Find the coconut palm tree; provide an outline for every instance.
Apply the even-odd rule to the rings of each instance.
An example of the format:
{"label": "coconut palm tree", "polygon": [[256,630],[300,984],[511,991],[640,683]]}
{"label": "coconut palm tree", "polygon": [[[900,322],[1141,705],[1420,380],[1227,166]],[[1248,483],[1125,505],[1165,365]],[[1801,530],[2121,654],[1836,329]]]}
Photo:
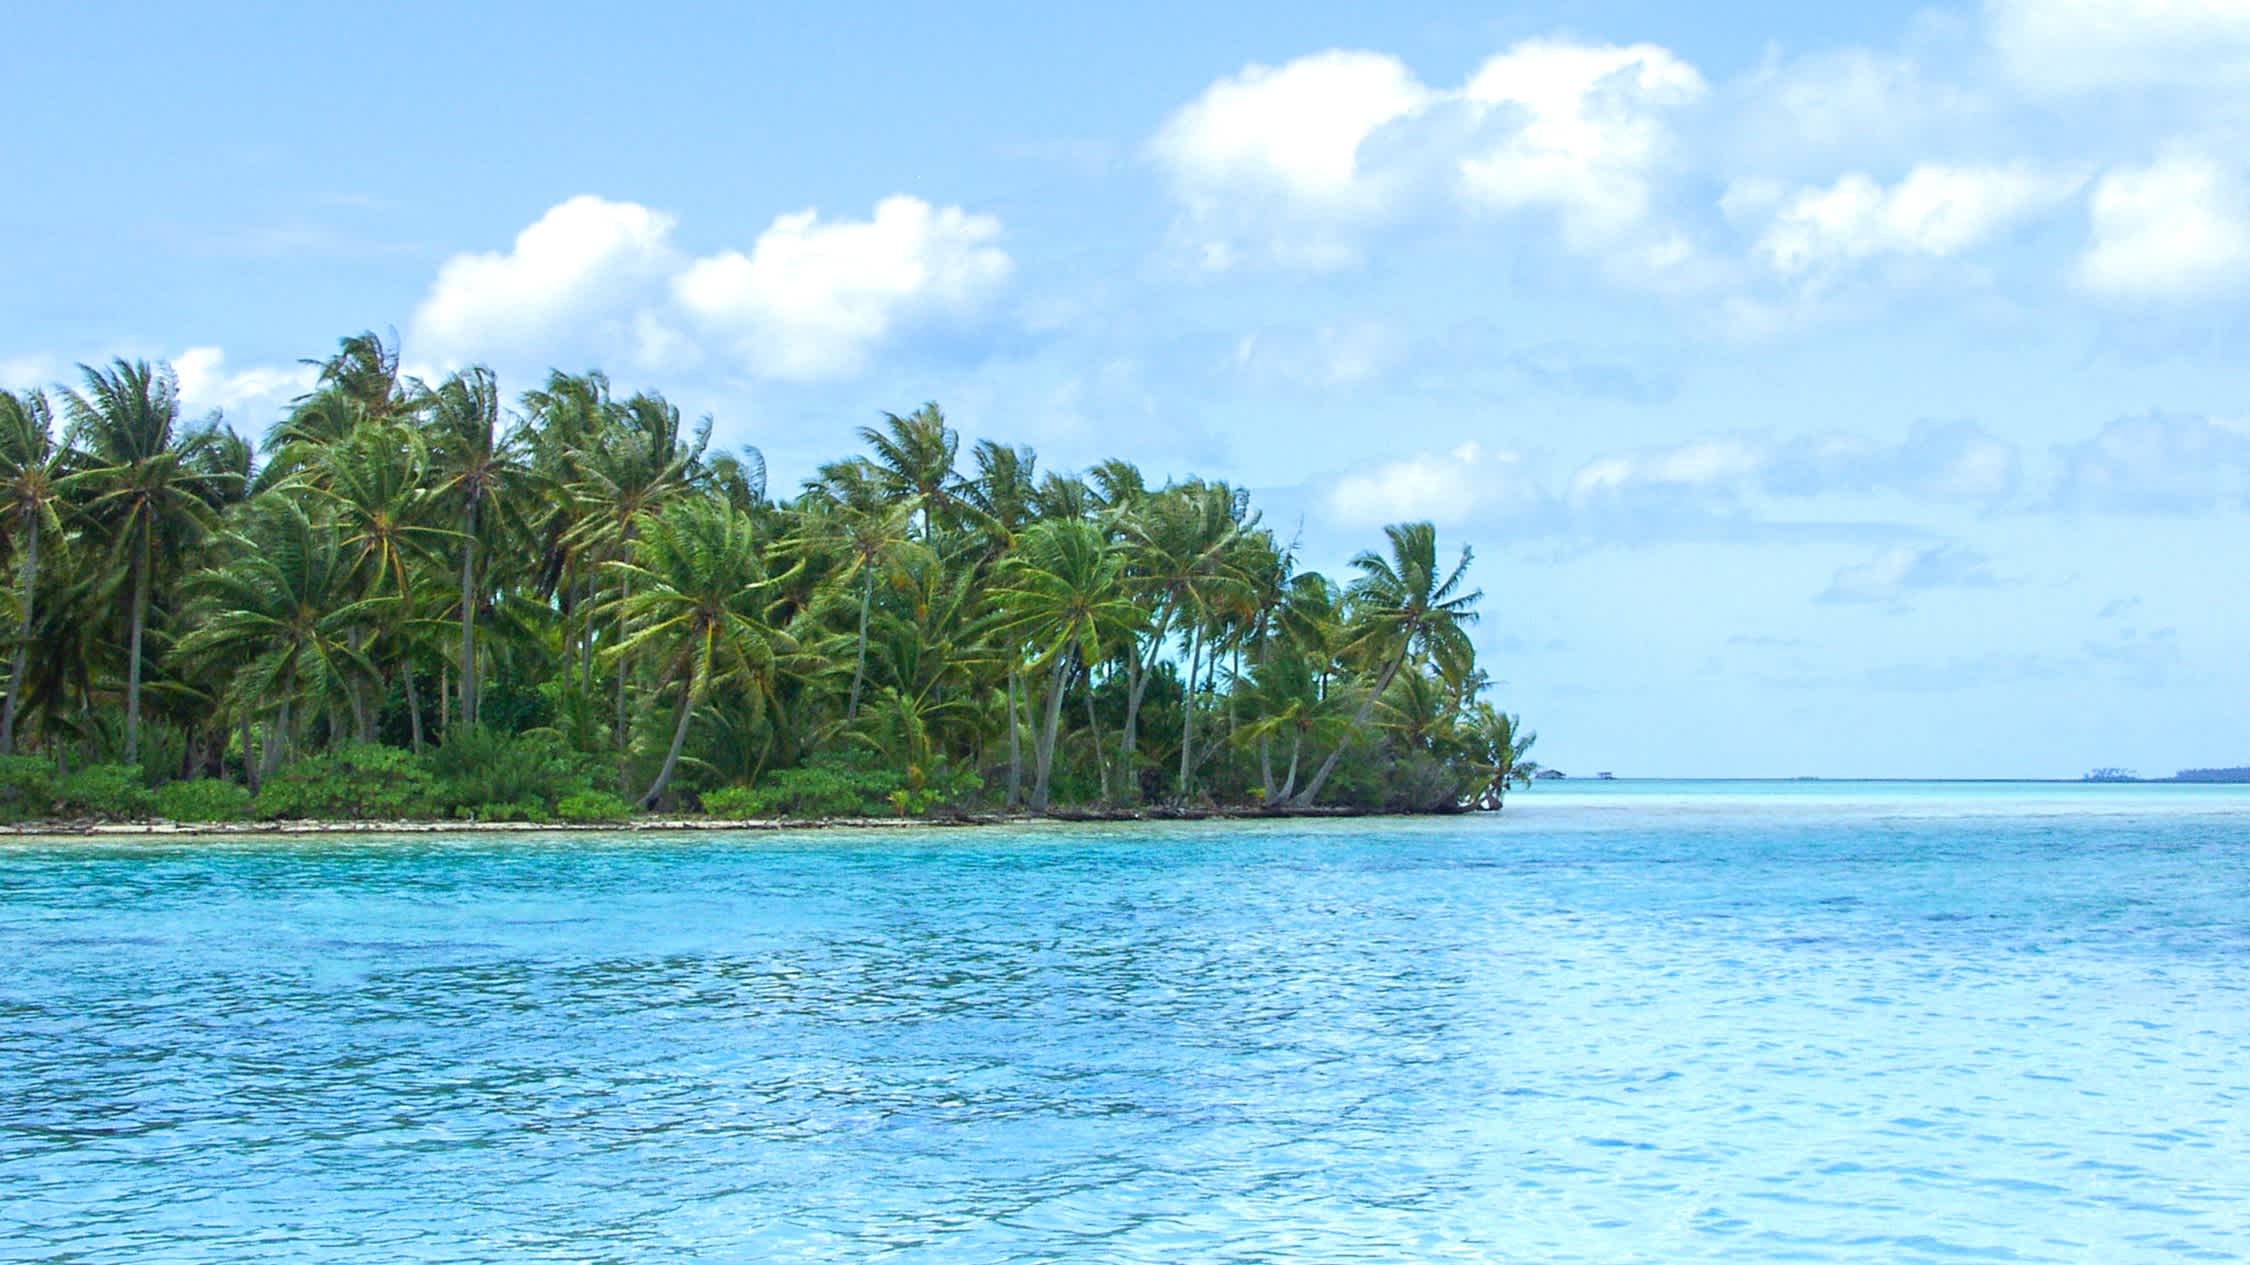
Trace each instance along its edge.
{"label": "coconut palm tree", "polygon": [[181,660],[231,661],[235,666],[229,693],[231,704],[247,717],[271,712],[274,719],[260,773],[269,777],[293,731],[295,704],[305,699],[333,699],[374,674],[373,666],[358,646],[367,624],[391,598],[354,600],[357,564],[331,525],[314,520],[293,500],[268,497],[254,505],[249,529],[231,533],[220,543],[231,555],[224,564],[201,573],[191,581],[205,619],[174,650]]}
{"label": "coconut palm tree", "polygon": [[1480,767],[1488,779],[1477,799],[1477,807],[1491,811],[1501,811],[1509,784],[1527,787],[1539,772],[1539,765],[1524,758],[1537,740],[1536,732],[1523,729],[1518,715],[1500,711],[1488,703],[1473,704],[1468,717],[1468,726],[1479,753]]}
{"label": "coconut palm tree", "polygon": [[1137,634],[1145,616],[1124,590],[1122,554],[1095,525],[1085,522],[1044,522],[1027,529],[1018,539],[1017,549],[1003,564],[992,597],[999,611],[995,631],[1020,633],[1039,649],[1029,668],[1048,670],[1044,718],[1035,747],[1035,773],[1030,805],[1034,812],[1045,811],[1049,801],[1051,771],[1065,689],[1074,663],[1090,668],[1104,657],[1105,649]]}
{"label": "coconut palm tree", "polygon": [[430,392],[423,406],[439,490],[450,498],[458,513],[460,650],[456,670],[460,720],[469,727],[478,722],[477,620],[485,594],[484,551],[487,543],[516,511],[525,484],[522,446],[518,436],[506,430],[497,379],[489,369],[478,366],[451,375]]}
{"label": "coconut palm tree", "polygon": [[16,728],[35,619],[43,534],[56,537],[62,531],[60,482],[67,475],[69,450],[56,442],[51,407],[42,391],[20,393],[0,392],[0,529],[18,559],[18,632],[11,658],[6,699],[0,706],[0,755],[14,754]]}
{"label": "coconut palm tree", "polygon": [[[1348,591],[1359,615],[1351,649],[1381,658],[1382,666],[1354,716],[1349,729],[1359,730],[1408,657],[1412,653],[1456,660],[1470,656],[1465,628],[1476,620],[1481,591],[1463,591],[1472,552],[1464,546],[1457,564],[1442,574],[1437,557],[1435,528],[1428,522],[1386,526],[1389,556],[1365,551],[1351,561],[1361,574]],[[1333,748],[1292,803],[1299,806],[1311,805],[1333,771],[1345,748],[1342,742]]]}
{"label": "coconut palm tree", "polygon": [[683,499],[665,507],[645,522],[630,559],[611,562],[608,568],[630,584],[627,595],[614,600],[628,633],[609,653],[615,658],[647,656],[660,665],[659,685],[678,687],[669,751],[651,786],[639,799],[643,807],[653,807],[663,797],[677,769],[694,711],[721,685],[743,688],[755,705],[771,699],[781,658],[795,649],[789,636],[770,622],[771,595],[777,582],[765,566],[753,520],[723,504],[701,499]]}
{"label": "coconut palm tree", "polygon": [[926,541],[938,526],[950,523],[963,486],[955,468],[959,439],[933,401],[905,417],[884,413],[883,427],[860,427],[857,434],[873,450],[868,466],[890,500],[907,505],[919,519],[922,538]]}
{"label": "coconut palm tree", "polygon": [[216,526],[219,483],[241,484],[239,475],[210,458],[224,435],[214,420],[182,430],[176,378],[169,366],[119,360],[107,371],[80,365],[85,390],[66,392],[62,401],[70,423],[68,442],[83,453],[84,467],[62,479],[57,486],[80,504],[115,563],[129,571],[125,762],[138,760],[145,636],[154,577],[162,553],[176,556]]}

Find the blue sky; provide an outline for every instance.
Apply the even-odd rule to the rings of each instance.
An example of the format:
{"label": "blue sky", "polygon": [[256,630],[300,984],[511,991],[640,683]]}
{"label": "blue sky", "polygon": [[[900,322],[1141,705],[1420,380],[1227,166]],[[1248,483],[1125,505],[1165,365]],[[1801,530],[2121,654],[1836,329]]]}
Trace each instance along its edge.
{"label": "blue sky", "polygon": [[1485,654],[1552,765],[1625,774],[2037,775],[2250,762],[2242,560],[2250,444],[2250,5],[2238,0],[1999,0],[1956,6],[1401,5],[881,6],[231,6],[15,5],[0,30],[15,56],[0,122],[0,386],[43,385],[115,353],[173,359],[190,400],[257,434],[340,334],[396,328],[421,372],[484,360],[520,390],[553,366],[597,366],[715,416],[721,442],[757,444],[790,484],[876,413],[937,399],[966,433],[1029,443],[1063,469],[1111,455],[1242,482],[1318,564],[1334,567],[1390,520],[1425,516],[1477,551]]}

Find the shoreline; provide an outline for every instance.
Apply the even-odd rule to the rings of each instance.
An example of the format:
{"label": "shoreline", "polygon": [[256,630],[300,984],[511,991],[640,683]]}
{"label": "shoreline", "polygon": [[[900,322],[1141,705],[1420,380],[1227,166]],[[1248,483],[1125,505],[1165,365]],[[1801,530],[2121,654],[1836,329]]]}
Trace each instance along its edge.
{"label": "shoreline", "polygon": [[917,817],[742,818],[662,817],[609,822],[429,820],[290,820],[190,823],[162,821],[108,822],[32,822],[0,826],[0,840],[116,838],[205,838],[360,835],[602,833],[692,834],[832,830],[952,829],[1047,824],[1370,818],[1407,818],[1467,815],[1469,810],[1453,813],[1406,813],[1317,807],[1304,809],[1221,808],[1181,810],[1069,810],[1048,813],[976,814]]}

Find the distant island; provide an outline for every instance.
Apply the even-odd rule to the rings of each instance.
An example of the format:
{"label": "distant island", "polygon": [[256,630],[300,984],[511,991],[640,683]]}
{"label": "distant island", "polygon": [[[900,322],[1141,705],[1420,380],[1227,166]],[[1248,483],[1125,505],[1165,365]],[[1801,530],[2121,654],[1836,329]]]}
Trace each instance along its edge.
{"label": "distant island", "polygon": [[2130,769],[2105,767],[2090,771],[2080,779],[2086,782],[2124,783],[2182,783],[2235,784],[2250,783],[2250,766],[2184,769],[2167,778],[2142,778]]}

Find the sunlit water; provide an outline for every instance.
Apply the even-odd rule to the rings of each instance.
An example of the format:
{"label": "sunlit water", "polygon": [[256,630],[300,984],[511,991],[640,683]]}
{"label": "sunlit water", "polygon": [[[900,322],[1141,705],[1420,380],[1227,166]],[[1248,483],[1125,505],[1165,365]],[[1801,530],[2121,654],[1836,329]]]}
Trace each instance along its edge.
{"label": "sunlit water", "polygon": [[1502,818],[794,835],[0,844],[0,1258],[33,1260],[856,1261],[2169,1261],[2250,1256],[2250,787],[1567,784],[1524,793]]}

